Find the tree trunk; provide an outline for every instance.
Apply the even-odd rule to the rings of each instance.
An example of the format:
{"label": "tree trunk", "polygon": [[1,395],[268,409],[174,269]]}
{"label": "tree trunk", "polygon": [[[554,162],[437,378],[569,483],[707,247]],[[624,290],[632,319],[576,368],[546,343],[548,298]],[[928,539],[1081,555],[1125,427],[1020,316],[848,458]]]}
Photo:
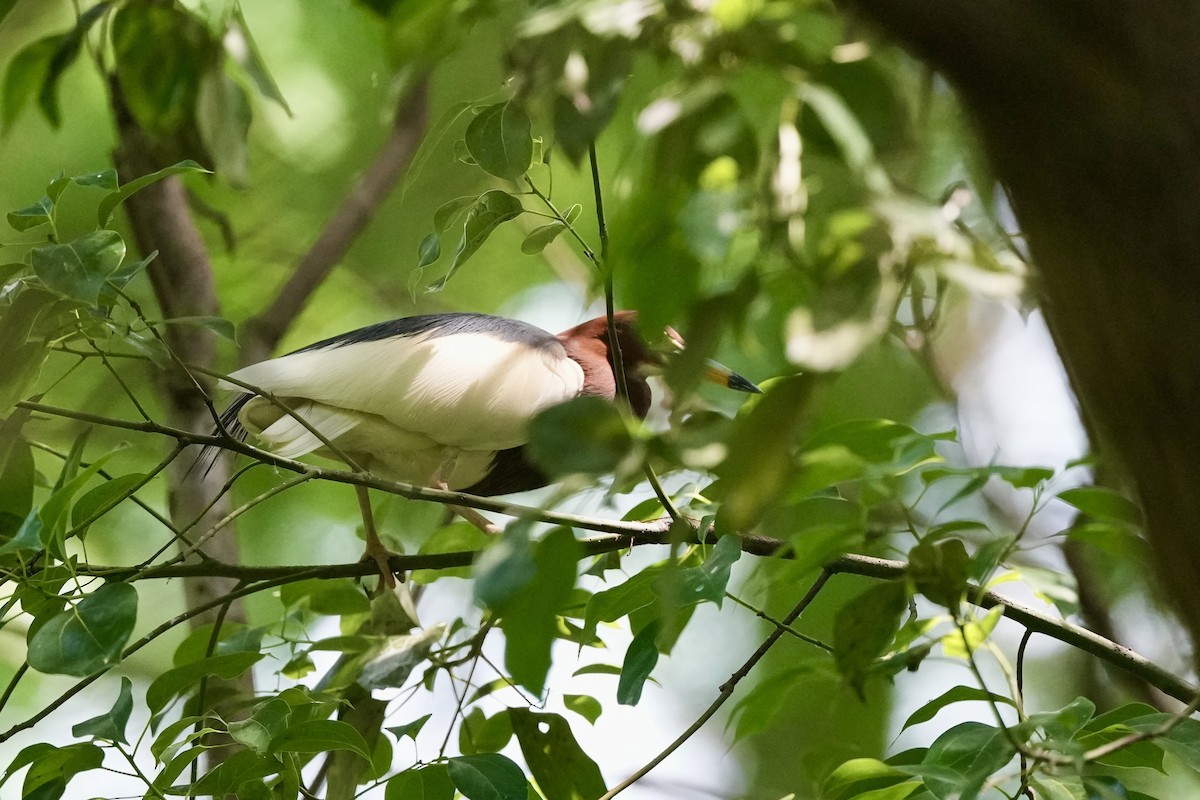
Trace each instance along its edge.
{"label": "tree trunk", "polygon": [[1200,157],[1200,5],[1184,0],[854,0],[853,4],[954,81],[976,119],[997,174],[1009,190],[1037,267],[1045,310],[1082,403],[1112,451],[1123,461],[1144,505],[1148,533],[1166,587],[1196,641],[1200,641],[1200,489]]}

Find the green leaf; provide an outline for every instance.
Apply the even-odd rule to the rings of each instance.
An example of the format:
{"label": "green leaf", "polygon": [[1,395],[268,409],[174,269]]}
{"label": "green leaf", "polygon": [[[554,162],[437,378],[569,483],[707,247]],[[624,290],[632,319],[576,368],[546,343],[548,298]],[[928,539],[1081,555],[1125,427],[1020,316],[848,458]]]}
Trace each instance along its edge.
{"label": "green leaf", "polygon": [[76,25],[66,32],[39,39],[20,50],[9,64],[3,87],[3,121],[5,128],[10,127],[22,108],[34,93],[38,94],[40,107],[51,125],[57,128],[61,122],[58,101],[58,84],[64,72],[78,56],[88,30],[108,10],[109,2],[102,2],[84,11],[77,20]]}
{"label": "green leaf", "polygon": [[284,700],[276,697],[256,706],[250,717],[229,723],[228,728],[229,735],[237,742],[249,748],[259,755],[264,756],[270,754],[272,741],[286,731],[292,716],[292,706]]}
{"label": "green leaf", "polygon": [[229,341],[236,343],[236,329],[234,323],[226,318],[213,316],[186,316],[184,317],[175,317],[154,322],[155,325],[182,325],[201,328],[208,330]]}
{"label": "green leaf", "polygon": [[512,737],[513,731],[508,709],[504,709],[491,717],[486,717],[481,709],[476,707],[463,718],[459,731],[459,745],[461,754],[494,753],[505,747]]}
{"label": "green leaf", "polygon": [[476,204],[479,198],[474,195],[466,195],[455,198],[444,203],[435,211],[433,219],[435,233],[440,234],[444,233],[460,213]]}
{"label": "green leaf", "polygon": [[111,168],[75,176],[69,179],[79,186],[103,189],[107,191],[116,191],[119,186],[118,178],[116,170]]}
{"label": "green leaf", "polygon": [[337,616],[352,614],[366,613],[370,611],[370,603],[361,588],[350,579],[325,580],[321,579],[310,579],[284,585],[280,591],[280,601],[287,608],[303,606],[318,614]]}
{"label": "green leaf", "polygon": [[35,274],[50,290],[65,296],[95,306],[98,302],[99,296],[106,280],[120,265],[125,255],[125,243],[117,232],[106,230],[98,230],[65,244],[53,244],[35,248],[30,251],[31,262]]}
{"label": "green leaf", "polygon": [[596,698],[586,695],[565,694],[562,699],[565,707],[581,716],[593,725],[601,714],[603,709],[601,704]]}
{"label": "green leaf", "polygon": [[363,758],[369,764],[371,760],[370,751],[361,733],[348,723],[337,720],[317,719],[304,722],[291,726],[270,741],[270,752],[319,753],[336,750],[345,750],[353,752]]}
{"label": "green leaf", "polygon": [[180,130],[193,118],[199,91],[200,78],[219,55],[220,43],[214,40],[207,27],[196,15],[174,4],[126,3],[117,11],[112,20],[111,37],[116,64],[116,73],[128,110],[141,127],[156,137],[165,138]]}
{"label": "green leaf", "polygon": [[513,730],[531,774],[545,797],[566,800],[595,800],[606,792],[606,786],[598,766],[579,746],[566,719],[556,714],[537,713],[525,708],[510,709]]}
{"label": "green leaf", "polygon": [[982,619],[965,623],[961,630],[956,629],[942,637],[941,642],[944,653],[949,656],[965,659],[988,638],[998,623],[1004,612],[1004,606],[997,606],[989,611]]}
{"label": "green leaf", "polygon": [[567,604],[576,581],[579,546],[570,529],[556,528],[538,542],[533,553],[534,576],[498,607],[502,616],[500,624],[506,635],[505,667],[513,680],[537,696],[542,694],[551,661],[551,648],[558,632],[557,613]]}
{"label": "green leaf", "polygon": [[620,411],[614,404],[596,396],[582,396],[546,409],[533,418],[529,425],[529,442],[527,450],[533,462],[553,476],[576,474],[598,475],[616,472],[633,447],[633,439]]}
{"label": "green leaf", "polygon": [[480,196],[471,207],[467,215],[462,236],[447,274],[430,287],[431,292],[441,291],[466,261],[476,252],[499,225],[520,215],[524,210],[519,200],[509,193],[498,190],[491,190]]}
{"label": "green leaf", "polygon": [[799,88],[799,96],[816,114],[830,136],[838,145],[846,164],[868,188],[877,193],[886,194],[891,193],[891,185],[886,173],[877,160],[870,139],[858,120],[842,98],[828,87],[806,81]]}
{"label": "green leaf", "polygon": [[19,50],[9,63],[2,88],[2,120],[6,130],[10,128],[29,99],[46,83],[51,61],[59,47],[61,36],[55,35],[36,40]]}
{"label": "green leaf", "polygon": [[385,728],[399,740],[407,737],[411,739],[415,742],[418,734],[433,714],[427,714],[405,725]]}
{"label": "green leaf", "polygon": [[495,544],[487,548],[477,561],[474,571],[474,594],[477,601],[486,607],[498,608],[533,579],[536,571],[529,534],[529,525],[518,524],[509,527]]}
{"label": "green leaf", "polygon": [[0,512],[19,518],[26,516],[32,508],[33,493],[36,471],[30,445],[20,438],[20,430],[31,414],[28,409],[15,409],[0,425]]}
{"label": "green leaf", "polygon": [[46,76],[39,95],[39,103],[45,116],[56,129],[61,121],[58,103],[58,84],[64,72],[78,57],[87,33],[91,26],[104,16],[111,4],[106,0],[80,13],[74,28],[58,37],[57,45],[48,63]]}
{"label": "green leaf", "polygon": [[240,83],[229,76],[221,63],[213,63],[200,78],[195,104],[196,129],[206,150],[212,157],[215,171],[234,188],[246,188],[249,180],[248,155],[249,151],[247,138],[252,119],[252,109],[247,92]]}
{"label": "green leaf", "polygon": [[455,787],[444,764],[434,764],[422,768],[409,770],[396,775],[388,781],[385,791],[384,800],[452,800],[455,796]]}
{"label": "green leaf", "polygon": [[[864,790],[870,791],[874,788],[904,785],[912,778],[909,772],[872,758],[856,758],[845,762],[838,766],[823,783],[820,796],[825,800],[846,800],[863,797]],[[907,797],[907,794],[901,794],[896,797]],[[913,783],[914,788],[920,785]]]}
{"label": "green leaf", "polygon": [[128,744],[125,734],[125,729],[132,711],[132,683],[129,678],[122,676],[118,698],[112,708],[106,713],[78,723],[72,727],[72,735],[76,737],[90,736],[94,738]]}
{"label": "green leaf", "polygon": [[633,639],[627,649],[617,689],[617,701],[623,705],[635,705],[639,702],[644,685],[657,662],[659,655],[655,640],[659,629],[657,622],[653,622],[642,629]]}
{"label": "green leaf", "polygon": [[243,674],[264,657],[264,653],[241,652],[226,655],[214,656],[198,661],[188,663],[162,673],[148,687],[146,695],[146,703],[151,715],[156,715],[175,697],[204,677],[215,676],[228,681]]}
{"label": "green leaf", "polygon": [[974,798],[990,776],[1004,768],[1015,754],[1011,744],[1002,730],[976,722],[967,722],[956,726],[945,732],[930,746],[918,770],[932,794],[941,800]]}
{"label": "green leaf", "polygon": [[[278,104],[291,117],[292,111],[267,66],[246,22],[240,3],[234,2],[230,31],[236,31],[241,38],[240,47],[226,47],[226,51],[230,56],[248,75],[262,96]],[[229,45],[228,31],[224,43]]]}
{"label": "green leaf", "polygon": [[[120,189],[105,196],[100,202],[97,209],[97,215],[98,225],[103,228],[108,226],[115,209],[129,197],[146,187],[173,175],[189,172],[212,173],[192,160],[184,160],[170,166],[140,177],[124,185]],[[124,8],[142,8],[147,6],[135,5]],[[158,6],[151,6],[148,8],[161,8]]]}
{"label": "green leaf", "polygon": [[33,745],[23,749],[9,766],[0,785],[19,769],[27,765],[31,765],[23,783],[21,797],[25,800],[58,800],[64,793],[68,783],[79,773],[100,768],[104,758],[102,749],[90,742],[57,747],[42,743]]}
{"label": "green leaf", "polygon": [[85,677],[116,663],[133,630],[137,615],[138,596],[134,587],[126,583],[106,583],[98,589],[51,619],[30,636],[27,656],[29,665],[40,672]]}
{"label": "green leaf", "polygon": [[433,264],[440,258],[441,251],[440,238],[437,233],[430,233],[424,237],[419,245],[417,269]]}
{"label": "green leaf", "polygon": [[465,135],[465,142],[468,151],[482,169],[502,179],[517,180],[527,172],[532,164],[533,146],[530,120],[522,108],[513,101],[487,106],[468,125]]}
{"label": "green leaf", "polygon": [[1013,705],[1013,701],[1005,696],[974,687],[961,685],[952,688],[912,713],[902,726],[902,730],[930,720],[942,709],[954,703],[973,701],[988,701]]}
{"label": "green leaf", "polygon": [[[142,473],[133,473],[110,479],[88,491],[76,501],[71,512],[72,527],[79,527],[86,522],[89,524],[113,508],[128,497],[130,492],[143,483],[147,476]],[[81,529],[78,534],[82,536],[86,529]]]}
{"label": "green leaf", "polygon": [[1143,522],[1142,513],[1138,506],[1126,497],[1106,487],[1092,486],[1069,489],[1059,493],[1058,498],[1088,515],[1100,520],[1135,526],[1140,526]]}
{"label": "green leaf", "polygon": [[34,506],[26,516],[11,538],[0,545],[0,556],[39,551],[43,548],[42,534],[44,527],[39,508]]}
{"label": "green leaf", "polygon": [[908,594],[903,581],[890,581],[870,588],[849,601],[838,611],[834,624],[833,637],[834,659],[838,669],[861,697],[864,682],[874,660],[885,652],[899,629],[902,616],[908,605]]}
{"label": "green leaf", "polygon": [[573,676],[590,675],[620,675],[622,669],[616,665],[606,664],[588,664],[576,670],[572,673]]}
{"label": "green leaf", "polygon": [[[730,713],[727,726],[736,724],[733,741],[739,742],[750,736],[766,731],[776,715],[784,708],[786,699],[792,691],[801,686],[809,686],[814,679],[825,677],[812,663],[787,669],[758,681],[752,687],[738,702]],[[828,677],[837,680],[830,670]]]}
{"label": "green leaf", "polygon": [[48,196],[44,196],[40,201],[28,207],[7,213],[8,224],[18,231],[24,231],[37,226],[50,223],[52,219],[52,215],[54,208],[54,203]]}
{"label": "green leaf", "polygon": [[540,226],[529,233],[521,243],[521,251],[529,256],[540,253],[562,233],[568,228],[561,221],[555,221],[546,225]]}
{"label": "green leaf", "polygon": [[[1162,719],[1161,714],[1145,703],[1130,703],[1092,718],[1084,727],[1076,740],[1085,751],[1115,741],[1135,731],[1131,725],[1141,726],[1142,722]],[[1163,765],[1164,751],[1157,741],[1142,741],[1122,748],[1098,760],[1101,764],[1126,768],[1145,767],[1164,773]]]}
{"label": "green leaf", "polygon": [[955,610],[966,591],[970,568],[970,558],[962,541],[957,538],[939,542],[920,541],[909,553],[909,574],[917,591],[933,602]]}
{"label": "green leaf", "polygon": [[657,598],[653,586],[663,572],[663,566],[655,565],[642,570],[619,585],[593,595],[588,601],[585,611],[585,630],[588,635],[594,635],[599,622],[612,622],[654,603]]}
{"label": "green leaf", "polygon": [[739,414],[729,438],[729,453],[715,471],[721,482],[721,507],[718,513],[720,522],[730,530],[747,530],[757,522],[784,489],[793,469],[793,450],[796,438],[805,423],[805,411],[817,380],[812,375],[802,375],[778,379],[763,385],[764,395],[745,404],[743,413]]}
{"label": "green leaf", "polygon": [[1127,789],[1117,778],[1110,776],[1085,776],[1083,782],[1087,800],[1130,800],[1130,795]]}
{"label": "green leaf", "polygon": [[249,749],[234,753],[221,764],[209,772],[193,785],[164,792],[169,795],[192,792],[194,797],[207,795],[218,797],[234,794],[241,794],[239,789],[243,784],[278,773],[281,764],[277,758],[259,756]]}
{"label": "green leaf", "polygon": [[449,775],[455,787],[469,800],[528,800],[528,783],[520,767],[508,758],[499,754],[478,754],[452,758],[447,761]]}
{"label": "green leaf", "polygon": [[719,606],[723,603],[732,565],[738,561],[742,553],[740,536],[726,535],[719,538],[701,566],[686,568],[680,573],[680,580],[684,598],[687,602],[712,602]]}
{"label": "green leaf", "polygon": [[39,320],[56,298],[48,292],[28,289],[19,293],[0,317],[0,353],[4,353],[4,369],[0,371],[0,408],[7,409],[18,400],[24,399],[27,392],[36,380],[49,351],[44,345],[44,337],[35,337],[34,330]]}

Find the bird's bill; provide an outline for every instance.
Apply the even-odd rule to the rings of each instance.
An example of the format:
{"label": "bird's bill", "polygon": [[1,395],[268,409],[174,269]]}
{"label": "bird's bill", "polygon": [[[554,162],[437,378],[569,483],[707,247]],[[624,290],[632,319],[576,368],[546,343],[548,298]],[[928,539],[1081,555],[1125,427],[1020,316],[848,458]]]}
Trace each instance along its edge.
{"label": "bird's bill", "polygon": [[748,393],[761,394],[761,389],[744,377],[715,361],[709,360],[705,370],[705,379],[718,385],[731,389]]}

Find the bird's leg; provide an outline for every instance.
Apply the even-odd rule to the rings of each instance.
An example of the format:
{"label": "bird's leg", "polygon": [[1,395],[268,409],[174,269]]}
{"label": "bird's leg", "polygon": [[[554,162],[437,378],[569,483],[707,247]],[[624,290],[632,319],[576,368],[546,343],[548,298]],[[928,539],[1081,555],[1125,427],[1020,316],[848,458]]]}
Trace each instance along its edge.
{"label": "bird's leg", "polygon": [[362,560],[370,560],[374,561],[378,569],[384,586],[390,590],[396,588],[396,580],[389,564],[389,559],[393,554],[385,548],[378,536],[375,525],[367,487],[360,485],[356,485],[356,492],[363,520],[366,539],[366,545]]}
{"label": "bird's leg", "polygon": [[[488,535],[498,535],[503,533],[503,529],[499,526],[489,520],[476,510],[472,508],[451,504],[447,504],[447,508]],[[447,490],[444,482],[439,488],[443,490]]]}
{"label": "bird's leg", "polygon": [[[493,523],[476,510],[474,509],[453,504],[445,504],[448,509],[476,527],[487,535],[498,535],[503,532],[502,528]],[[451,491],[448,484],[447,479],[453,472],[457,462],[457,451],[450,453],[435,472],[430,482],[431,486],[443,491]]]}

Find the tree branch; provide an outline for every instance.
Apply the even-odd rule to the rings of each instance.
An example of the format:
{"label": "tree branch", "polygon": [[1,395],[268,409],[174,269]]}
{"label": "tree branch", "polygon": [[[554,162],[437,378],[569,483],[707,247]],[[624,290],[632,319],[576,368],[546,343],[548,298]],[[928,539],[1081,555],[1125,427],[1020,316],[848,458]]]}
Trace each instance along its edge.
{"label": "tree branch", "polygon": [[376,155],[325,226],[270,305],[246,324],[241,356],[243,363],[255,363],[268,357],[313,293],[342,259],[405,172],[418,148],[427,123],[428,95],[428,76],[420,76],[400,98],[390,134]]}

